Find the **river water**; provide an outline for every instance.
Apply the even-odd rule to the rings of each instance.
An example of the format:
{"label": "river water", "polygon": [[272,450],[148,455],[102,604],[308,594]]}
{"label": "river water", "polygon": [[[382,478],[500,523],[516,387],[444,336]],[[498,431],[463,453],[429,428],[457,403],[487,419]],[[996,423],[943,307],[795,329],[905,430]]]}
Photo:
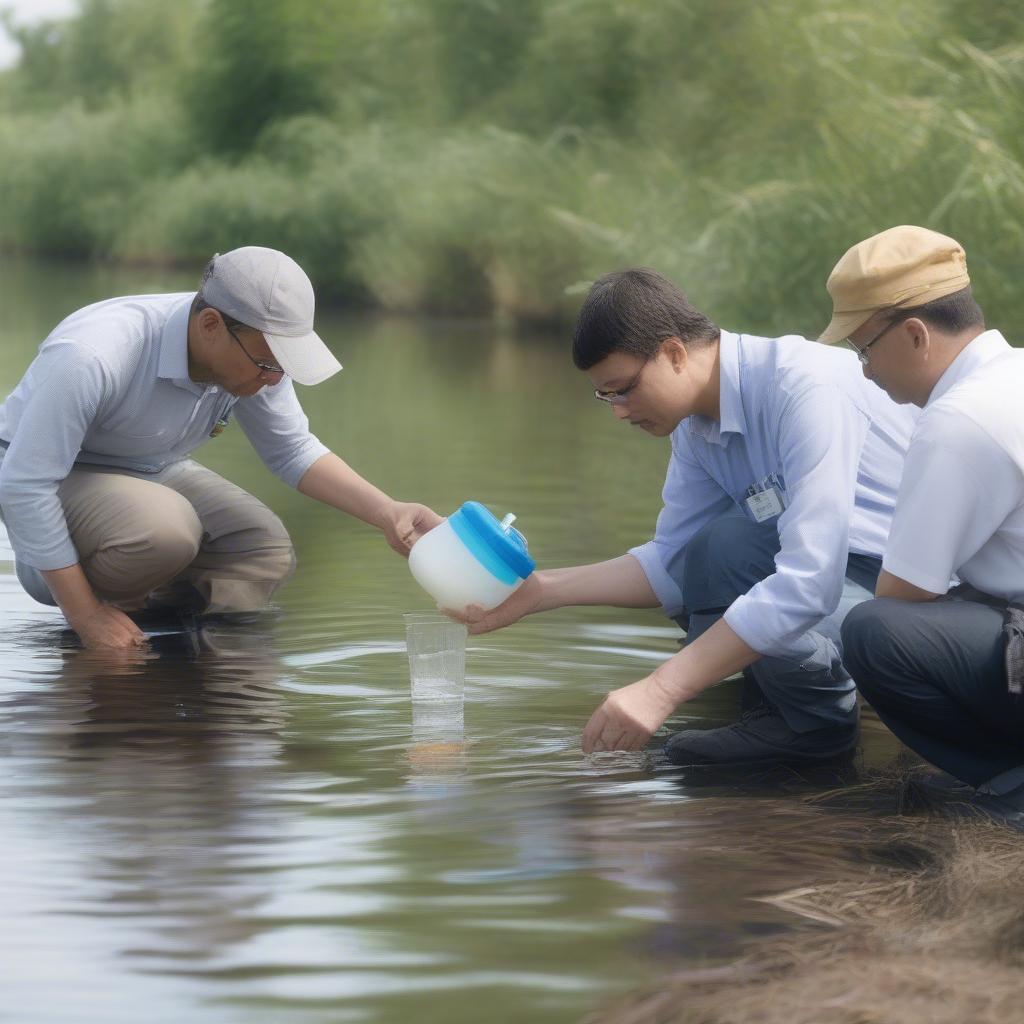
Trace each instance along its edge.
{"label": "river water", "polygon": [[[279,594],[277,613],[247,627],[213,628],[199,654],[175,637],[160,638],[147,657],[115,666],[75,647],[54,611],[32,603],[13,578],[10,547],[0,542],[0,907],[0,1020],[29,1024],[212,1022],[569,1022],[680,965],[716,963],[742,952],[750,939],[807,926],[759,897],[856,869],[862,843],[887,827],[884,819],[806,800],[808,793],[848,783],[855,772],[726,779],[682,773],[652,753],[585,757],[578,748],[580,729],[606,691],[639,678],[677,649],[678,629],[655,612],[576,608],[534,618],[493,636],[469,639],[463,742],[413,736],[402,614],[431,608],[401,561],[372,530],[287,489],[265,472],[236,426],[200,450],[198,459],[251,490],[282,516],[297,543],[299,573]],[[318,436],[382,488],[448,513],[469,497],[516,515],[542,567],[609,558],[651,535],[668,445],[618,423],[570,363],[566,337],[517,333],[487,324],[323,315],[318,323],[346,368],[335,380],[299,393]],[[188,289],[191,277],[155,270],[88,269],[7,259],[0,280],[0,391],[10,391],[51,326],[71,309],[108,295]],[[737,687],[727,683],[687,706],[680,721],[718,723],[736,715]],[[897,754],[896,744],[867,714],[863,763],[884,764]]]}

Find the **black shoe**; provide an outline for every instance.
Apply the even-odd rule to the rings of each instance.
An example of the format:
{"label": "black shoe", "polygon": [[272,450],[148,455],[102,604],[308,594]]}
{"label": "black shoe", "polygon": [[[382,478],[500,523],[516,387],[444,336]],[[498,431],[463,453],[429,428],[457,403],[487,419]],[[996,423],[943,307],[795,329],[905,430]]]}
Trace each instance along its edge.
{"label": "black shoe", "polygon": [[685,730],[670,737],[665,744],[665,756],[673,763],[683,765],[708,764],[731,764],[756,766],[797,763],[802,764],[826,762],[849,756],[856,749],[857,725],[831,727],[800,733],[790,728],[783,717],[769,704],[744,714],[739,721],[729,726],[706,730]]}
{"label": "black shoe", "polygon": [[936,803],[957,802],[970,802],[977,792],[974,787],[941,770],[931,769],[912,772],[907,779],[907,786],[928,801]]}
{"label": "black shoe", "polygon": [[181,609],[171,607],[149,606],[142,609],[129,611],[125,613],[143,632],[155,632],[162,633],[179,631],[183,628],[181,620],[184,613]]}
{"label": "black shoe", "polygon": [[978,816],[1024,832],[1024,800],[1020,791],[1005,795],[999,795],[977,792],[969,804],[970,809]]}

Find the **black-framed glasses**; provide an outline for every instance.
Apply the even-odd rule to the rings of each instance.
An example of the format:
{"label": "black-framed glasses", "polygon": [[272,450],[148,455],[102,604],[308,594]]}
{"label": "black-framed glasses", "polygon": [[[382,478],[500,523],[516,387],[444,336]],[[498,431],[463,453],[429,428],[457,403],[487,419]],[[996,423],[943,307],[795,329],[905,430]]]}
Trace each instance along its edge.
{"label": "black-framed glasses", "polygon": [[897,319],[889,323],[885,326],[869,341],[863,345],[859,346],[848,337],[844,339],[847,345],[855,351],[860,362],[865,366],[869,364],[869,349],[885,335],[890,330],[902,322],[902,319]]}
{"label": "black-framed glasses", "polygon": [[285,372],[281,367],[263,362],[254,358],[245,347],[241,340],[232,328],[225,322],[224,327],[237,343],[243,352],[252,363],[259,368],[262,374],[266,374],[274,376],[284,376]]}
{"label": "black-framed glasses", "polygon": [[637,387],[640,378],[650,361],[649,357],[630,381],[622,389],[605,391],[595,389],[594,393],[595,399],[614,405],[621,405],[627,403],[629,394]]}

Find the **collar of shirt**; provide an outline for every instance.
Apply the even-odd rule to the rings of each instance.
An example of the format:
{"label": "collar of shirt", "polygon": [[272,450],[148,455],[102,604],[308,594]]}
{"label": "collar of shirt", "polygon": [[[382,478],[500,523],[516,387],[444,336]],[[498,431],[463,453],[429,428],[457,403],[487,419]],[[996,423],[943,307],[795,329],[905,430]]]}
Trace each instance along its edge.
{"label": "collar of shirt", "polygon": [[976,370],[1011,349],[1009,344],[998,330],[987,330],[972,340],[958,355],[939,379],[932,391],[925,406],[927,408],[940,398],[956,384],[970,375]]}
{"label": "collar of shirt", "polygon": [[729,439],[723,435],[738,434],[745,435],[747,429],[740,388],[739,347],[741,336],[722,330],[719,343],[720,417],[719,421],[700,415],[689,416],[689,431],[701,437],[707,442],[724,446]]}
{"label": "collar of shirt", "polygon": [[160,351],[157,374],[159,378],[168,380],[175,385],[196,394],[202,394],[206,387],[191,380],[188,371],[188,355],[187,334],[189,313],[193,296],[189,295],[169,315],[162,329],[160,339]]}

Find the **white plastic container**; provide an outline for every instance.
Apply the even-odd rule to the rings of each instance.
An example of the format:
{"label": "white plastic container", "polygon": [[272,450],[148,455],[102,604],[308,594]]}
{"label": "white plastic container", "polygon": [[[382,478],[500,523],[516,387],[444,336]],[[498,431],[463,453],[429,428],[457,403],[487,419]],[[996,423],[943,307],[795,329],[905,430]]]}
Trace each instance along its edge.
{"label": "white plastic container", "polygon": [[417,581],[433,597],[440,607],[460,611],[472,604],[488,610],[503,603],[533,571],[536,563],[528,553],[525,537],[510,526],[515,517],[510,515],[500,522],[479,502],[466,502],[444,522],[419,539],[410,552],[409,567]]}

